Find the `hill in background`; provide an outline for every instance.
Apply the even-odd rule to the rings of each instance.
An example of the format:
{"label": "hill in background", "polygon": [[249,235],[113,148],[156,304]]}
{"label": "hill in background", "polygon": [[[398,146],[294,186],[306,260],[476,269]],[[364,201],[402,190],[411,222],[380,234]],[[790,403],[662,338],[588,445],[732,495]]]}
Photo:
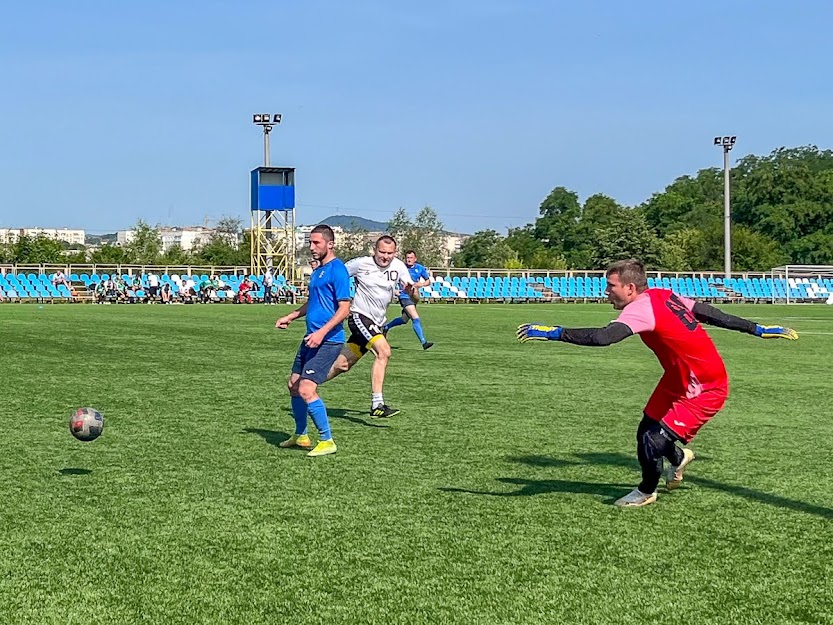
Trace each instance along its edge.
{"label": "hill in background", "polygon": [[388,222],[381,222],[357,216],[347,215],[332,215],[320,221],[319,223],[324,223],[331,226],[341,226],[345,231],[361,230],[365,230],[373,232],[386,231],[388,226]]}

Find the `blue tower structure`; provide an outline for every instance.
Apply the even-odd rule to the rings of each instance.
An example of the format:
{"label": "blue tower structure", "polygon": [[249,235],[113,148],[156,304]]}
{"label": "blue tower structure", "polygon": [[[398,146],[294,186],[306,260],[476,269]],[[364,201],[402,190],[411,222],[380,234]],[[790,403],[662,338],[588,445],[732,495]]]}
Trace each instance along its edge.
{"label": "blue tower structure", "polygon": [[295,237],[295,168],[263,166],[251,170],[251,271],[258,275],[263,274],[270,266],[275,275],[284,275],[291,283],[295,277],[296,242]]}

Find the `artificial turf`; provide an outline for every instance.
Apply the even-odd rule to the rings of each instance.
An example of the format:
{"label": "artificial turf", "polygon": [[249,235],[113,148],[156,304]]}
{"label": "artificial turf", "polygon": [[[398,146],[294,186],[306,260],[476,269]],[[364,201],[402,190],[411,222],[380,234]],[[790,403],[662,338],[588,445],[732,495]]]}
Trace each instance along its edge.
{"label": "artificial turf", "polygon": [[[830,459],[833,307],[750,305],[728,307],[734,314],[797,328],[800,341],[768,341],[723,330],[709,330],[726,361],[732,383],[729,402],[691,444],[697,455],[681,488],[642,510],[619,510],[611,503],[638,483],[634,433],[644,403],[661,373],[658,363],[637,337],[603,350],[552,343],[517,344],[514,335],[516,324],[532,320],[581,327],[604,325],[616,315],[608,305],[425,305],[420,308],[432,349],[424,353],[409,326],[390,331],[393,352],[385,392],[387,402],[403,412],[387,422],[369,419],[369,361],[322,387],[339,452],[316,460],[276,446],[293,431],[284,382],[303,331],[302,321],[281,332],[272,327],[285,306],[68,306],[3,305],[2,412],[5,433],[0,460],[0,623],[183,623],[833,623],[833,464]],[[77,406],[92,406],[105,413],[105,433],[93,443],[78,443],[67,431],[68,414]]]}

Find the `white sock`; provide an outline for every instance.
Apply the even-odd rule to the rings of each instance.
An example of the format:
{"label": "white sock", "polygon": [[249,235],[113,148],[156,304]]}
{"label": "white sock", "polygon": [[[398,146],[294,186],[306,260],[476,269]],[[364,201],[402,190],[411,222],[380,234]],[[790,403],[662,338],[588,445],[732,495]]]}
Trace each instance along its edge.
{"label": "white sock", "polygon": [[383,395],[382,393],[372,393],[371,396],[372,404],[371,409],[375,409],[379,406],[384,404]]}

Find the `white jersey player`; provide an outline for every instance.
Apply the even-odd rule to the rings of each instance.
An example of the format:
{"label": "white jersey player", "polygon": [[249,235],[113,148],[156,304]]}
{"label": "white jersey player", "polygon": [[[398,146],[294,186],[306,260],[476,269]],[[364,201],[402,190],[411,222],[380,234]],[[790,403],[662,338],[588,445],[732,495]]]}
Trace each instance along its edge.
{"label": "white jersey player", "polygon": [[347,371],[368,351],[372,351],[375,357],[371,372],[371,416],[379,418],[389,418],[400,412],[386,405],[383,398],[383,387],[385,374],[391,351],[383,330],[386,320],[387,309],[401,287],[408,292],[412,291],[414,283],[404,263],[396,257],[396,241],[391,237],[385,234],[375,242],[373,256],[356,258],[346,263],[348,272],[355,282],[355,294],[351,304],[348,326],[351,333],[345,346],[330,372],[328,380]]}

